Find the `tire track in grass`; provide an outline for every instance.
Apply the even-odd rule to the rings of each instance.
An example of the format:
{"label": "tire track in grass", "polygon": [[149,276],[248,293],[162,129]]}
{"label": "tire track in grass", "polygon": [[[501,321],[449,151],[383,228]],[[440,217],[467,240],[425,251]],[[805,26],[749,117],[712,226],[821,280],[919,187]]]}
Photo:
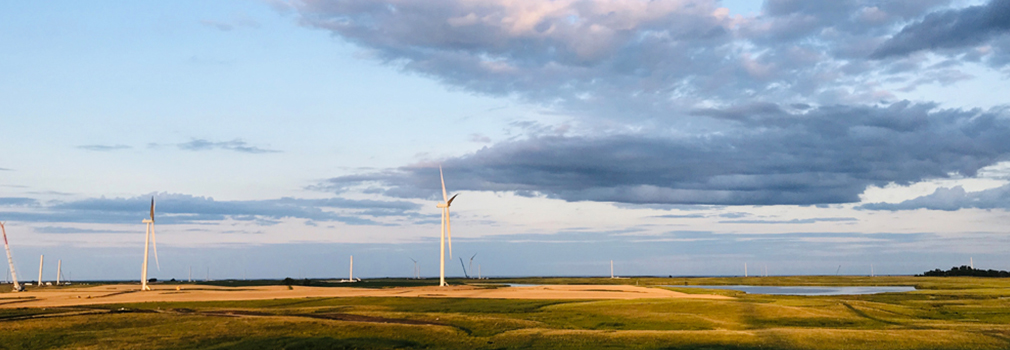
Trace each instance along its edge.
{"label": "tire track in grass", "polygon": [[886,324],[893,325],[902,326],[906,326],[905,324],[897,322],[886,320],[872,316],[868,314],[863,311],[856,308],[846,302],[842,301],[840,303],[858,316],[874,321]]}

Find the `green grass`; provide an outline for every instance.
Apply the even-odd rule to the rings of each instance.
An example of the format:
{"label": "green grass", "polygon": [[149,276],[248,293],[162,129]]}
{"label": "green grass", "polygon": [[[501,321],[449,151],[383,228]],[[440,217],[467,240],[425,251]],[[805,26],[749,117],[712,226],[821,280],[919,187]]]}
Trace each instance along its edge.
{"label": "green grass", "polygon": [[[670,288],[692,293],[712,292],[736,297],[732,300],[652,299],[633,300],[514,300],[415,298],[310,298],[243,301],[116,304],[69,308],[29,309],[0,309],[0,349],[128,349],[137,348],[176,349],[674,349],[1010,349],[1010,281],[982,278],[959,278],[814,276],[806,277],[732,278],[641,278],[621,279],[539,278],[480,281],[486,283],[562,284],[635,284],[653,286],[750,284],[755,285],[913,285],[920,289],[913,292],[851,296],[820,296],[816,297],[749,295],[741,292]],[[388,279],[379,282],[389,285],[414,281]]]}

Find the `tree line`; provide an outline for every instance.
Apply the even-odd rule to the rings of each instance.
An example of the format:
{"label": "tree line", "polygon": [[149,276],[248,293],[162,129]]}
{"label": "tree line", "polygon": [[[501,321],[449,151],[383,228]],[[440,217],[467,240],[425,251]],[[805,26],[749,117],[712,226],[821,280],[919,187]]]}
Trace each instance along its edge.
{"label": "tree line", "polygon": [[927,271],[922,274],[915,276],[938,277],[965,276],[982,277],[1010,277],[1010,271],[987,269],[989,270],[975,269],[967,265],[963,265],[959,267],[953,267],[949,270],[945,271],[940,269],[936,269],[931,271]]}

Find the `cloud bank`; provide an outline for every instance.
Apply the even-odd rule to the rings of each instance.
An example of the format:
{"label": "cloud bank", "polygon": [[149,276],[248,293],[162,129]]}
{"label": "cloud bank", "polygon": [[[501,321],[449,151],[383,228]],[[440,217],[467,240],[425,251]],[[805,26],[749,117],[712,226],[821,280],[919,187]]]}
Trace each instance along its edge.
{"label": "cloud bank", "polygon": [[73,201],[41,203],[31,198],[0,198],[0,207],[17,207],[21,209],[0,212],[0,216],[8,220],[31,222],[92,223],[135,223],[148,215],[151,195],[157,198],[158,223],[173,224],[182,224],[221,221],[230,219],[249,221],[254,220],[263,225],[269,225],[286,218],[292,218],[323,222],[340,222],[353,225],[385,225],[373,219],[384,217],[415,217],[419,204],[403,201],[354,200],[341,198],[313,199],[284,198],[267,200],[239,201],[217,201],[212,198],[177,194],[162,193],[128,198],[91,198]]}
{"label": "cloud bank", "polygon": [[[986,110],[940,109],[937,102],[894,102],[896,94],[931,84],[949,85],[974,78],[961,69],[968,63],[986,61],[992,68],[1002,68],[1010,0],[992,0],[983,5],[959,8],[950,0],[871,1],[867,0],[826,1],[767,0],[758,16],[731,16],[713,0],[651,1],[588,0],[508,1],[301,0],[287,3],[302,25],[323,30],[365,49],[366,56],[469,92],[518,98],[570,117],[576,126],[518,125],[525,133],[469,154],[441,160],[458,190],[503,191],[575,201],[607,201],[625,203],[749,205],[852,203],[870,185],[903,184],[957,174],[972,177],[979,168],[1007,159],[1010,128],[1006,108]],[[338,193],[355,187],[396,197],[427,198],[437,191],[432,164],[416,164],[370,174],[335,177],[317,187]]]}
{"label": "cloud bank", "polygon": [[937,49],[953,56],[970,53],[964,61],[987,59],[995,65],[1006,46],[996,45],[977,51],[975,46],[993,42],[1006,31],[1008,0],[993,0],[988,5],[949,10],[950,0],[871,1],[867,0],[827,1],[767,0],[760,16],[733,17],[714,0],[674,1],[565,0],[516,2],[503,0],[481,1],[444,0],[420,2],[397,0],[363,0],[341,1],[305,0],[290,3],[302,25],[328,31],[363,48],[375,59],[465,90],[499,96],[513,96],[579,116],[611,120],[664,122],[683,116],[686,109],[704,106],[734,105],[749,101],[820,104],[871,103],[895,96],[881,84],[903,82],[906,90],[938,81],[915,79],[922,76],[963,77],[958,59],[945,65],[934,65],[920,57],[907,57],[910,52]]}
{"label": "cloud bank", "polygon": [[[904,184],[956,174],[973,177],[980,168],[1009,158],[1010,116],[1006,110],[972,111],[937,109],[933,106],[903,102],[884,107],[822,107],[803,112],[790,112],[771,104],[758,109],[761,114],[733,109],[695,111],[699,118],[716,118],[728,125],[718,134],[662,137],[648,134],[624,134],[592,137],[576,136],[540,136],[497,144],[466,155],[442,160],[450,190],[508,191],[531,196],[540,195],[572,201],[605,201],[632,203],[746,205],[848,203],[857,201],[868,185]],[[357,187],[395,197],[430,198],[440,191],[436,164],[424,163],[376,173],[334,177],[318,187],[338,193]]]}
{"label": "cloud bank", "polygon": [[995,188],[973,192],[967,192],[963,187],[959,186],[948,188],[938,188],[931,194],[897,203],[871,203],[858,206],[862,209],[877,210],[891,210],[889,211],[924,209],[951,211],[962,209],[1010,209],[1010,184]]}
{"label": "cloud bank", "polygon": [[[992,0],[988,4],[961,9],[931,13],[920,21],[908,25],[876,49],[870,57],[881,59],[893,56],[904,55],[923,50],[935,50],[969,48],[988,43],[995,39],[1010,33],[1010,0]],[[1002,51],[1008,48],[1002,47]]]}

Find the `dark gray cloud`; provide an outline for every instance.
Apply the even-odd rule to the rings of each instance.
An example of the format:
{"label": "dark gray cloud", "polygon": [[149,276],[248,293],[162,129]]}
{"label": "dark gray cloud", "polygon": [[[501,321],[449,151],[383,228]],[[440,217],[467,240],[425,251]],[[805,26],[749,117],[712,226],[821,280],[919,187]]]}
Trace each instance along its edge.
{"label": "dark gray cloud", "polygon": [[[401,216],[411,218],[415,217],[419,204],[403,201],[354,200],[339,198],[315,199],[284,198],[269,200],[243,201],[217,201],[212,198],[163,193],[154,195],[157,200],[158,223],[176,224],[226,220],[256,221],[259,225],[272,225],[285,218],[297,218],[322,222],[336,221],[354,225],[381,225],[368,217]],[[129,198],[94,198],[65,202],[56,202],[42,206],[33,211],[3,212],[0,216],[10,220],[36,222],[124,223],[133,223],[147,216],[151,195]],[[32,198],[4,198],[0,204],[39,206]],[[331,209],[343,209],[347,214],[335,214]]]}
{"label": "dark gray cloud", "polygon": [[1010,184],[999,187],[975,192],[967,192],[961,185],[950,188],[938,188],[931,194],[897,203],[872,203],[861,205],[857,209],[878,210],[891,210],[889,211],[924,209],[951,211],[968,208],[983,209],[1010,209]]}
{"label": "dark gray cloud", "polygon": [[921,50],[934,50],[973,47],[987,42],[997,36],[1007,34],[1010,30],[1010,0],[990,0],[988,4],[960,9],[932,13],[926,16],[920,21],[907,25],[899,32],[885,42],[872,53],[871,57],[879,59],[894,56],[904,55]]}
{"label": "dark gray cloud", "polygon": [[[733,108],[702,113],[728,119],[728,124],[720,133],[674,137],[651,134],[625,134],[594,137],[544,136],[499,143],[464,156],[442,160],[449,190],[506,191],[529,196],[540,195],[572,201],[608,201],[626,203],[745,205],[855,203],[868,185],[905,184],[927,179],[947,177],[953,173],[972,177],[981,168],[1010,158],[1010,114],[1002,108],[988,111],[936,110],[934,106],[903,102],[884,107],[830,106],[796,114],[769,107],[751,115]],[[436,164],[420,164],[374,173],[332,178],[318,187],[338,193],[354,186],[396,197],[429,198],[440,192]]]}
{"label": "dark gray cloud", "polygon": [[254,154],[273,153],[282,152],[278,150],[266,149],[248,145],[246,142],[239,139],[221,142],[215,142],[202,139],[193,139],[190,141],[176,145],[179,149],[191,151],[205,151],[218,149],[235,151],[237,152]]}
{"label": "dark gray cloud", "polygon": [[120,150],[129,149],[133,148],[131,146],[118,144],[116,145],[111,145],[94,144],[90,145],[80,145],[75,148],[82,149],[92,151],[106,152]]}
{"label": "dark gray cloud", "polygon": [[[845,103],[870,103],[893,98],[895,92],[884,90],[878,82],[890,78],[908,79],[907,75],[930,73],[947,80],[966,76],[957,70],[960,63],[944,67],[930,67],[922,60],[895,57],[878,61],[868,57],[904,25],[950,7],[951,0],[846,0],[830,1],[766,0],[762,15],[741,19],[720,15],[716,0],[633,2],[604,0],[560,2],[465,1],[407,2],[395,0],[307,1],[291,2],[301,24],[328,31],[363,48],[374,59],[472,92],[520,98],[589,120],[595,118],[638,122],[673,123],[695,107],[772,101],[800,106]],[[1001,50],[980,54],[993,62]],[[912,80],[905,89],[933,82]],[[1008,1],[1000,0],[989,7]]]}

